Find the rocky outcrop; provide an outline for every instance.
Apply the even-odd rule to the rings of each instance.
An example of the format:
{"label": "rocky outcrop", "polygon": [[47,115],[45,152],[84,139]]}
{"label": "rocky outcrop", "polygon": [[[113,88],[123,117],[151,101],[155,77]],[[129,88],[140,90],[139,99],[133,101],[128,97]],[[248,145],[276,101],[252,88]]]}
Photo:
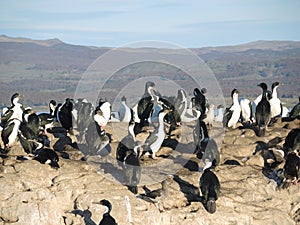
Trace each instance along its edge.
{"label": "rocky outcrop", "polygon": [[[201,202],[201,194],[199,190],[199,182],[200,174],[197,169],[202,166],[202,162],[192,154],[193,150],[192,138],[188,136],[182,136],[177,147],[170,150],[170,145],[163,147],[160,153],[164,155],[172,153],[170,157],[162,158],[156,161],[146,159],[141,163],[146,166],[147,171],[143,171],[142,182],[138,189],[139,194],[144,193],[142,186],[144,184],[151,190],[161,187],[160,180],[169,172],[176,171],[172,179],[168,179],[167,184],[169,191],[168,197],[160,199],[158,203],[151,203],[135,196],[121,183],[122,179],[121,171],[117,166],[114,160],[114,154],[117,144],[117,139],[109,128],[107,132],[112,134],[112,154],[104,158],[94,157],[88,158],[74,147],[74,138],[61,140],[62,145],[55,144],[60,152],[59,169],[52,169],[50,166],[28,158],[19,145],[13,147],[7,155],[2,154],[0,160],[0,224],[20,225],[28,224],[63,225],[67,224],[80,225],[84,224],[95,225],[101,220],[104,207],[93,203],[105,199],[109,200],[113,206],[111,214],[119,224],[170,224],[174,225],[187,224],[300,224],[300,185],[293,185],[286,189],[278,189],[276,182],[268,178],[262,173],[263,161],[261,155],[252,155],[257,140],[267,141],[277,136],[284,138],[291,129],[300,126],[299,119],[292,122],[278,122],[267,131],[266,137],[258,138],[252,129],[243,129],[227,130],[224,137],[223,129],[216,124],[211,133],[219,145],[221,153],[221,163],[213,170],[221,182],[221,192],[220,197],[217,201],[217,211],[213,214],[208,213]],[[236,165],[223,164],[228,159],[239,163]],[[59,140],[54,137],[51,141],[51,147]],[[192,126],[185,126],[180,129],[192,129]],[[185,130],[184,134],[190,133]]]}

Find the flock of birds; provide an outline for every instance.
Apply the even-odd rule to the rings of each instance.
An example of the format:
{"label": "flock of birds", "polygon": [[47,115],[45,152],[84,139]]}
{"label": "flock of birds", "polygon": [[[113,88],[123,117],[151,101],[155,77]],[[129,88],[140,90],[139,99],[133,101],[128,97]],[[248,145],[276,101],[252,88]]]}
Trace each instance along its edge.
{"label": "flock of birds", "polygon": [[[141,169],[140,160],[144,157],[150,157],[154,160],[158,159],[157,153],[161,148],[166,136],[171,134],[183,122],[196,122],[193,133],[195,148],[194,154],[205,163],[199,180],[199,185],[202,195],[204,205],[208,212],[212,213],[216,212],[216,204],[220,191],[220,183],[213,169],[220,163],[220,153],[216,141],[208,135],[213,121],[222,121],[224,126],[230,128],[236,128],[239,121],[245,126],[251,127],[259,137],[264,137],[268,127],[280,117],[284,117],[288,120],[299,119],[300,109],[300,103],[296,104],[290,112],[283,107],[277,95],[277,89],[281,83],[277,82],[273,83],[271,91],[268,91],[266,83],[258,84],[262,89],[262,93],[253,101],[238,98],[238,90],[234,89],[231,94],[233,104],[222,113],[222,106],[218,106],[218,115],[214,113],[214,105],[210,105],[205,97],[206,89],[195,88],[191,100],[183,89],[178,90],[177,97],[166,97],[161,95],[153,82],[149,81],[145,84],[145,92],[136,105],[132,108],[128,107],[125,96],[121,100],[121,107],[119,111],[119,121],[128,123],[128,134],[120,141],[116,151],[116,158],[123,171],[128,189],[136,195],[138,191],[138,187],[141,177]],[[19,142],[28,156],[42,163],[49,163],[52,168],[59,168],[59,158],[56,152],[50,148],[49,135],[61,131],[74,136],[74,125],[76,125],[77,137],[78,142],[86,144],[89,151],[102,156],[109,154],[108,148],[110,141],[110,137],[105,128],[108,122],[118,120],[112,117],[111,104],[107,101],[100,99],[96,107],[85,99],[79,99],[75,102],[72,98],[68,98],[62,103],[57,104],[55,100],[49,101],[49,112],[37,114],[29,107],[25,107],[20,103],[21,95],[17,93],[11,97],[11,106],[4,108],[1,117],[1,137],[4,145],[1,149],[1,154],[7,154],[14,145]],[[260,151],[265,160],[265,169],[276,173],[275,176],[290,183],[297,183],[300,175],[300,129],[293,129],[288,135],[282,148],[278,144],[282,139],[276,138],[266,143],[261,141],[257,143],[257,147],[254,154]],[[112,207],[109,201],[102,199],[101,204],[107,207],[102,219],[110,222],[100,222],[100,224],[116,224],[115,220],[109,214]],[[162,182],[162,189],[153,191],[149,190],[142,196],[153,200],[166,189],[166,184]],[[141,133],[148,133],[148,137],[142,142],[138,141],[136,136]],[[284,168],[276,170],[277,165],[285,161]],[[170,125],[167,134],[165,123]]]}
{"label": "flock of birds", "polygon": [[[257,85],[262,88],[262,93],[252,102],[248,99],[244,98],[238,99],[238,90],[234,89],[231,94],[232,100],[232,105],[224,111],[223,124],[226,127],[236,128],[238,122],[242,122],[243,128],[253,129],[258,137],[265,137],[269,127],[273,126],[281,117],[281,122],[289,122],[300,118],[300,96],[299,101],[290,111],[282,105],[281,101],[278,97],[277,89],[282,84],[279,82],[274,82],[269,91],[266,83],[261,83]],[[300,127],[291,130],[287,135],[282,146],[278,144],[283,141],[283,138],[277,136],[267,142],[261,141],[255,141],[256,148],[252,155],[260,153],[264,160],[263,172],[265,176],[275,180],[278,186],[283,188],[287,187],[291,184],[298,184],[300,177]]]}

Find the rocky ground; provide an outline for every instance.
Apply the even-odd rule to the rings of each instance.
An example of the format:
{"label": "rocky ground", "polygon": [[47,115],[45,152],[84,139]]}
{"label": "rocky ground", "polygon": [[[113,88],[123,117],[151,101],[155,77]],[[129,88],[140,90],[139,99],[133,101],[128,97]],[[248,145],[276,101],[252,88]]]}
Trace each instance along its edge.
{"label": "rocky ground", "polygon": [[[6,155],[1,154],[0,163],[0,224],[21,225],[27,224],[60,225],[80,225],[84,224],[95,225],[101,220],[104,207],[93,203],[105,199],[109,200],[113,206],[111,214],[120,225],[131,224],[170,224],[174,225],[189,224],[195,225],[222,224],[281,224],[300,224],[300,185],[293,185],[286,189],[278,189],[275,181],[264,176],[262,172],[263,160],[260,155],[253,155],[255,148],[255,142],[259,140],[266,141],[278,136],[284,138],[290,130],[300,126],[300,121],[296,120],[292,122],[278,122],[267,131],[266,137],[262,138],[257,137],[252,129],[238,129],[224,131],[219,124],[215,123],[210,135],[215,138],[220,147],[221,157],[221,163],[213,170],[221,182],[221,193],[217,203],[217,211],[213,214],[208,213],[201,202],[199,187],[200,172],[197,170],[203,166],[202,162],[193,155],[193,139],[191,133],[194,124],[184,125],[175,132],[174,138],[166,140],[160,153],[161,157],[157,160],[145,159],[142,163],[143,167],[142,180],[138,190],[139,194],[144,193],[142,186],[146,185],[151,190],[162,187],[160,182],[168,177],[167,184],[169,195],[161,199],[155,204],[146,201],[133,195],[122,182],[122,174],[114,159],[116,147],[120,138],[114,133],[120,125],[110,124],[107,128],[107,133],[112,134],[111,154],[105,157],[91,156],[86,155],[74,148],[75,136],[55,138],[51,135],[51,146],[60,152],[59,169],[53,169],[48,165],[41,164],[34,160],[29,160],[19,155],[26,155],[18,144]],[[240,165],[223,164],[228,160],[233,160]],[[172,174],[171,178],[166,174]]]}

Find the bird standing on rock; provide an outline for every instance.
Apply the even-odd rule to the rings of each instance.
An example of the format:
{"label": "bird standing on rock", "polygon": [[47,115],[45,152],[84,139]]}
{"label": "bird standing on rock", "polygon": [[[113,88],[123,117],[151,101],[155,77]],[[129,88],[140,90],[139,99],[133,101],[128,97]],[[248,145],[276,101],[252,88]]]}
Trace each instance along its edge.
{"label": "bird standing on rock", "polygon": [[51,100],[49,103],[49,113],[42,113],[38,114],[38,115],[40,119],[41,127],[42,127],[46,130],[47,128],[51,127],[51,125],[54,121],[55,116],[54,114],[56,106],[56,102],[55,100]]}
{"label": "bird standing on rock", "polygon": [[13,119],[17,119],[21,121],[22,121],[22,117],[24,109],[22,104],[18,102],[20,101],[22,97],[23,96],[18,93],[16,93],[12,95],[11,100],[11,106],[6,109],[6,110],[1,117],[1,124],[4,125],[9,121],[7,120]]}
{"label": "bird standing on rock", "polygon": [[139,159],[140,147],[138,143],[136,141],[136,137],[134,132],[134,128],[135,124],[133,117],[132,117],[130,123],[129,121],[128,130],[128,135],[123,138],[119,143],[116,152],[116,157],[118,161],[118,164],[122,167],[126,184],[129,190],[135,194],[137,194],[138,191],[137,186],[140,180],[141,175],[141,171]]}
{"label": "bird standing on rock", "polygon": [[260,137],[264,137],[266,129],[270,121],[271,117],[271,107],[269,102],[267,98],[267,87],[266,83],[260,83],[258,86],[262,88],[263,91],[261,100],[258,104],[256,108],[255,116],[257,125],[258,127],[258,136]]}
{"label": "bird standing on rock", "polygon": [[101,128],[101,129],[105,129],[105,127],[107,124],[110,118],[111,114],[111,103],[102,99],[99,100],[99,105],[97,106],[95,111],[98,112],[94,114],[94,119],[98,124]]}
{"label": "bird standing on rock", "polygon": [[73,99],[67,98],[64,103],[57,107],[56,117],[63,128],[64,128],[71,134],[73,134],[73,126],[72,115],[72,111],[74,107],[75,104]]}
{"label": "bird standing on rock", "polygon": [[241,108],[238,99],[238,93],[239,93],[237,89],[233,89],[231,93],[232,103],[232,105],[228,108],[225,109],[223,122],[223,126],[226,127],[231,127],[235,129],[238,121],[240,117],[241,112]]}
{"label": "bird standing on rock", "polygon": [[155,88],[155,83],[150,81],[148,81],[145,85],[145,91],[143,96],[142,97],[139,101],[137,107],[137,111],[138,117],[140,120],[140,125],[141,129],[149,124],[148,120],[153,110],[154,104],[158,96],[157,96]]}
{"label": "bird standing on rock", "polygon": [[218,199],[220,192],[220,183],[217,176],[211,171],[209,169],[205,169],[200,179],[200,180],[199,184],[202,195],[204,199],[204,203],[208,212],[210,213],[214,213],[216,210],[216,200]]}
{"label": "bird standing on rock", "polygon": [[174,108],[170,108],[164,104],[162,105],[163,109],[160,111],[159,116],[159,125],[157,129],[151,133],[147,139],[146,139],[143,151],[151,153],[153,159],[158,159],[158,156],[157,158],[156,154],[159,150],[165,138],[165,131],[164,118],[166,114],[170,112]]}
{"label": "bird standing on rock", "polygon": [[282,107],[281,102],[277,95],[277,88],[282,84],[278,82],[274,82],[272,85],[272,98],[269,100],[271,109],[271,118],[273,118],[281,115],[282,111]]}
{"label": "bird standing on rock", "polygon": [[130,122],[132,116],[131,115],[131,111],[130,107],[126,104],[126,98],[124,95],[121,99],[121,105],[119,111],[119,118],[121,122]]}
{"label": "bird standing on rock", "polygon": [[241,116],[242,122],[248,123],[252,123],[252,109],[250,100],[246,98],[243,98],[239,100],[240,108],[241,106]]}

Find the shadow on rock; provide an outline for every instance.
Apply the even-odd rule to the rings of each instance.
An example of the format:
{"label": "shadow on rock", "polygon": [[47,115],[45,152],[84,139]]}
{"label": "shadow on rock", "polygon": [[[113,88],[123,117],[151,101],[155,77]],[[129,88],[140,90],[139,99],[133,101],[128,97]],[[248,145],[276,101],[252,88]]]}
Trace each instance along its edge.
{"label": "shadow on rock", "polygon": [[178,175],[174,175],[174,176],[173,180],[177,182],[179,184],[180,190],[185,196],[187,199],[189,203],[194,202],[199,202],[199,201],[203,204],[202,198],[200,196],[199,188],[191,184],[186,181],[181,179]]}
{"label": "shadow on rock", "polygon": [[72,210],[71,213],[75,215],[78,215],[84,218],[85,225],[96,225],[98,224],[94,222],[91,218],[92,214],[90,210],[86,209],[87,210],[83,210],[75,209],[77,210]]}

